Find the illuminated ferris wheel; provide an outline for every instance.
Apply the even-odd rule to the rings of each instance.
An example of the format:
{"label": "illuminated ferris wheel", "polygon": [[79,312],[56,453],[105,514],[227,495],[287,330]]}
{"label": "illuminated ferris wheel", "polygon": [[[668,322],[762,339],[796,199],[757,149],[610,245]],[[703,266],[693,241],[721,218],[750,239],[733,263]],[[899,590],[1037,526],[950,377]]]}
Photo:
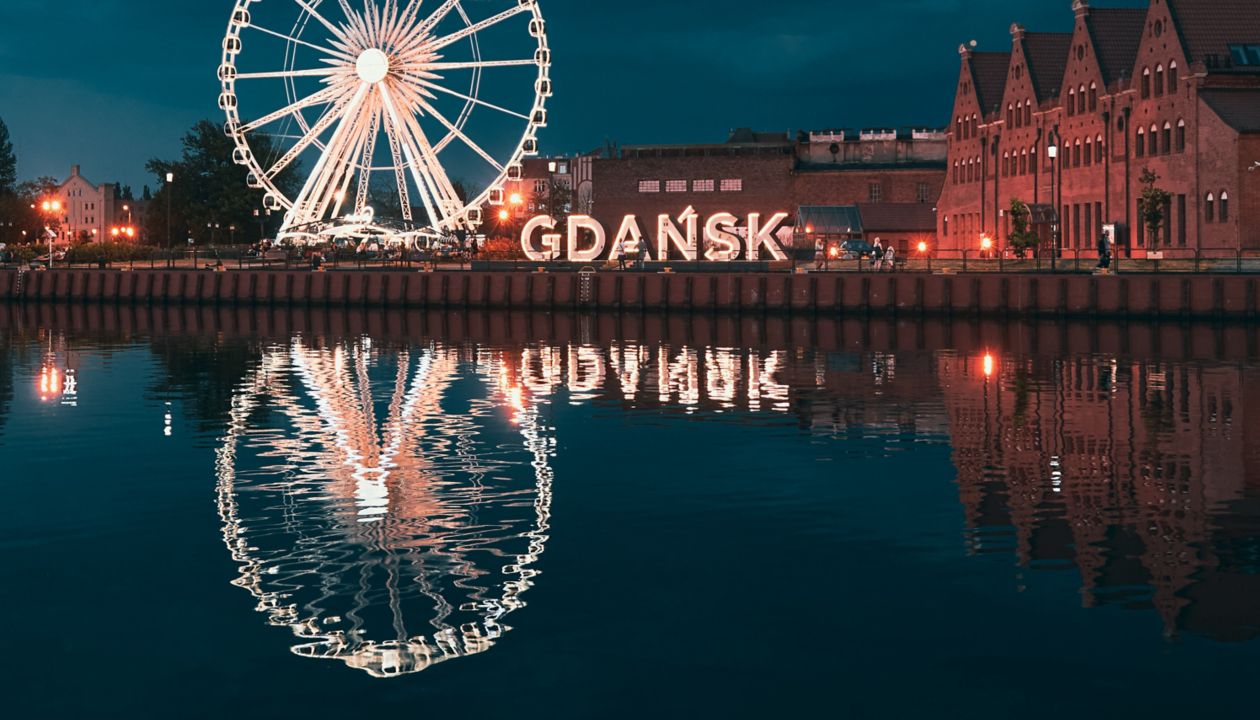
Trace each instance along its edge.
{"label": "illuminated ferris wheel", "polygon": [[266,209],[285,213],[281,234],[300,238],[331,226],[365,224],[386,216],[409,229],[423,228],[443,234],[480,225],[482,206],[502,204],[504,181],[520,179],[522,158],[537,154],[537,131],[547,124],[545,104],[552,91],[545,23],[536,0],[441,0],[236,0],[223,46],[220,105],[227,118],[225,130],[235,143],[233,162],[248,168],[248,185],[264,191]]}

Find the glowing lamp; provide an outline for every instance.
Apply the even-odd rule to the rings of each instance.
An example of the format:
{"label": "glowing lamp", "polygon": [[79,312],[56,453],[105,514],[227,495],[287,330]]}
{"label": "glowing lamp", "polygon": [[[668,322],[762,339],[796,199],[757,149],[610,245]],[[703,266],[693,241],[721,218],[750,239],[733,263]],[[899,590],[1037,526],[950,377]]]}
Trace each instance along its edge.
{"label": "glowing lamp", "polygon": [[987,236],[982,236],[981,241],[981,249],[985,251],[991,250],[993,244],[992,239]]}
{"label": "glowing lamp", "polygon": [[983,371],[986,377],[992,377],[994,373],[996,362],[994,357],[992,354],[986,353],[983,358]]}
{"label": "glowing lamp", "polygon": [[505,221],[509,219],[509,212],[505,209],[499,211],[498,216],[500,221]]}
{"label": "glowing lamp", "polygon": [[921,253],[926,253],[928,249],[927,243],[923,241],[920,241],[917,246],[918,252]]}
{"label": "glowing lamp", "polygon": [[511,193],[509,200],[510,204],[515,205],[519,205],[523,204],[523,200],[522,196],[518,193]]}
{"label": "glowing lamp", "polygon": [[828,253],[831,258],[835,258],[839,257],[840,253],[840,248],[834,245],[829,248]]}
{"label": "glowing lamp", "polygon": [[814,227],[811,225],[807,225],[806,228],[806,233],[809,234],[813,234],[814,232]]}

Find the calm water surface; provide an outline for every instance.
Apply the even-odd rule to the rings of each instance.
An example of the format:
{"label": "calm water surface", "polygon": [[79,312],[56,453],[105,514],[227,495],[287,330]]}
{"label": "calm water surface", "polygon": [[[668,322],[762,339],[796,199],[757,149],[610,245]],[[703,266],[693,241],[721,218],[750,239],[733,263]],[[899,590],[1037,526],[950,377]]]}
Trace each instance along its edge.
{"label": "calm water surface", "polygon": [[1260,637],[1260,377],[1256,328],[448,314],[297,314],[239,311],[0,308],[0,608],[7,620],[0,676],[10,717],[503,717],[1256,717]]}

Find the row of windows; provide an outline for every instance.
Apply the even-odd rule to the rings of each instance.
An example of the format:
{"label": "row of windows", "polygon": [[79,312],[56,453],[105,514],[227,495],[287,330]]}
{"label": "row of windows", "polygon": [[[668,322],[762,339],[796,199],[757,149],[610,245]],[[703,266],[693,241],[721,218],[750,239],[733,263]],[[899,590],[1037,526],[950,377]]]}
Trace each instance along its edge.
{"label": "row of windows", "polygon": [[1166,92],[1175,93],[1178,82],[1178,67],[1176,61],[1171,61],[1166,74],[1164,64],[1157,65],[1153,74],[1150,67],[1144,67],[1140,86],[1141,98],[1146,99],[1153,95],[1157,97],[1163,96]]}
{"label": "row of windows", "polygon": [[1221,223],[1229,222],[1229,197],[1227,191],[1221,191],[1219,198],[1219,216],[1217,213],[1217,199],[1214,193],[1208,193],[1205,200],[1204,218],[1206,223],[1211,223],[1217,221]]}
{"label": "row of windows", "polygon": [[1184,120],[1179,120],[1174,132],[1174,128],[1170,122],[1164,122],[1162,129],[1156,124],[1150,125],[1149,132],[1144,128],[1138,128],[1134,150],[1137,157],[1150,156],[1175,152],[1180,153],[1184,152],[1186,147],[1186,125]]}
{"label": "row of windows", "polygon": [[1027,125],[1032,126],[1032,105],[1031,100],[1026,100],[1022,106],[1015,104],[1008,104],[1006,119],[1007,126],[1017,128]]}
{"label": "row of windows", "polygon": [[1082,84],[1078,89],[1070,89],[1066,106],[1066,111],[1069,116],[1096,111],[1098,106],[1098,92],[1096,83],[1091,83],[1087,91],[1086,86]]}
{"label": "row of windows", "polygon": [[1065,141],[1063,151],[1062,165],[1065,170],[1084,166],[1088,167],[1096,163],[1101,165],[1104,161],[1105,145],[1102,134],[1094,138],[1086,139],[1083,144],[1079,138],[1072,142]]}
{"label": "row of windows", "polygon": [[981,162],[981,158],[979,156],[960,161],[955,161],[953,167],[953,184],[964,184],[978,182],[981,178],[983,172]]}
{"label": "row of windows", "polygon": [[[639,180],[638,187],[638,193],[660,193],[662,189],[662,180]],[[721,192],[743,192],[742,179],[722,179],[717,186]],[[664,184],[664,191],[668,193],[684,193],[688,191],[688,180],[666,180]],[[716,182],[711,179],[691,181],[690,186],[692,192],[714,192]]]}
{"label": "row of windows", "polygon": [[1037,167],[1037,152],[1036,147],[1013,153],[1009,152],[1004,154],[1001,170],[1002,175],[1007,177],[1014,176],[1019,176],[1036,173]]}
{"label": "row of windows", "polygon": [[966,118],[960,117],[955,120],[955,137],[959,139],[969,139],[976,136],[978,132],[978,115],[974,114]]}

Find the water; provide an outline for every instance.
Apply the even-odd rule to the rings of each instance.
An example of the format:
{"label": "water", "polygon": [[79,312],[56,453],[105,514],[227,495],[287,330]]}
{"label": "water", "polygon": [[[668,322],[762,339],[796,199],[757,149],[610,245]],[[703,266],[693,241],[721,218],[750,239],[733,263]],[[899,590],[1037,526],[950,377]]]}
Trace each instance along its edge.
{"label": "water", "polygon": [[1252,682],[1260,660],[1260,329],[1247,327],[783,320],[427,313],[387,314],[0,307],[0,607],[7,621],[0,671],[10,716],[327,717],[362,711],[440,717],[1008,717],[1255,717]]}

